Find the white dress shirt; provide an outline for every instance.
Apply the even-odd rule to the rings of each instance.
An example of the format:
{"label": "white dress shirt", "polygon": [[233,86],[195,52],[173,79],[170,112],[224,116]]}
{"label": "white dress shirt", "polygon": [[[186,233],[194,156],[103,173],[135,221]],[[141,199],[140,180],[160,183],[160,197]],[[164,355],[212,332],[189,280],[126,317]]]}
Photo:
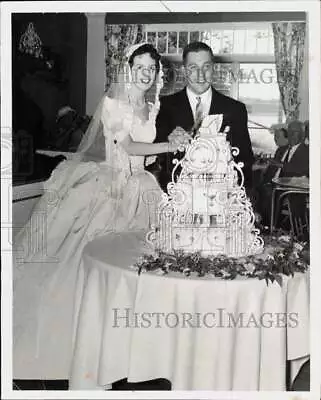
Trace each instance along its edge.
{"label": "white dress shirt", "polygon": [[212,96],[212,90],[211,86],[207,91],[200,95],[196,94],[193,92],[187,87],[186,91],[187,93],[188,98],[193,114],[194,119],[195,121],[196,106],[198,101],[197,98],[199,97],[201,98],[201,102],[202,112],[203,117],[207,116],[209,113],[211,104]]}

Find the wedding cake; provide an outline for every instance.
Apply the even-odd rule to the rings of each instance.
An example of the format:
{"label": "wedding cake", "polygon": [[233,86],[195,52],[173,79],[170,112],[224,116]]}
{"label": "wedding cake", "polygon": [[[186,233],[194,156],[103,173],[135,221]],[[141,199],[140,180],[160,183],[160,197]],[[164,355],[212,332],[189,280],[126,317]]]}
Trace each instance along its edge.
{"label": "wedding cake", "polygon": [[[225,255],[232,257],[240,257],[259,253],[263,251],[263,241],[254,225],[255,219],[251,203],[247,197],[244,187],[243,164],[235,162],[233,158],[239,152],[238,148],[232,148],[226,138],[226,133],[220,131],[224,115],[210,115],[205,117],[197,134],[187,147],[184,158],[180,161],[174,160],[175,165],[172,175],[172,180],[168,185],[168,195],[164,193],[163,198],[158,208],[157,223],[147,235],[147,240],[158,251],[169,253],[179,250],[185,253],[193,253],[198,252],[203,256]],[[176,170],[181,169],[179,177],[175,180]]]}

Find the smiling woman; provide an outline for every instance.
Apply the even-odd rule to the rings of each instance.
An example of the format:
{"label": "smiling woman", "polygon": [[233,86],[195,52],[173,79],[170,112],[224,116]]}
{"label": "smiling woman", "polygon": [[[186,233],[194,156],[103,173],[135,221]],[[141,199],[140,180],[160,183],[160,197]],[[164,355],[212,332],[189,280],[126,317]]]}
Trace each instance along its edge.
{"label": "smiling woman", "polygon": [[[132,90],[138,92],[142,90],[147,94],[146,98],[148,99],[148,95],[151,91],[155,97],[156,84],[155,86],[155,76],[159,73],[160,69],[160,56],[154,47],[147,43],[142,45],[139,45],[130,57],[128,61],[130,69],[129,74],[130,78],[134,84]],[[147,118],[146,109],[146,105],[142,115],[140,116],[143,120]],[[140,106],[144,107],[145,103],[140,101]],[[139,104],[136,104],[136,110]]]}

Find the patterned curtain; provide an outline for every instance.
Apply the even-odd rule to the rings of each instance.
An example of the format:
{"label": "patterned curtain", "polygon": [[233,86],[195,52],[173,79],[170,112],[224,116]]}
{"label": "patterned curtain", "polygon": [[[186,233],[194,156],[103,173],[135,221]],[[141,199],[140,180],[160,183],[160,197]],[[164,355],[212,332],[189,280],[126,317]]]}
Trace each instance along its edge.
{"label": "patterned curtain", "polygon": [[139,24],[113,25],[109,25],[106,21],[105,23],[105,54],[106,76],[106,85],[105,90],[107,90],[113,78],[113,74],[115,70],[115,67],[119,62],[122,59],[125,48],[130,45],[138,43],[142,41],[144,32],[143,25]]}
{"label": "patterned curtain", "polygon": [[276,65],[277,77],[282,103],[286,117],[287,122],[291,120],[299,118],[299,108],[300,104],[299,87],[304,57],[305,27],[305,23],[290,23],[286,22],[284,23],[273,23],[272,25],[274,37],[274,46]]}

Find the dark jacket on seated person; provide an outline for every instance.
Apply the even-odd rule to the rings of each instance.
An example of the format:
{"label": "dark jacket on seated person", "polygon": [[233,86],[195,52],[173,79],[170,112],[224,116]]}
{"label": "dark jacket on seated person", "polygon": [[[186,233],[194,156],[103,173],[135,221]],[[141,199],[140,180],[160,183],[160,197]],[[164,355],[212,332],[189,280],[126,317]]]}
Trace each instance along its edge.
{"label": "dark jacket on seated person", "polygon": [[[303,143],[299,144],[294,153],[288,162],[285,162],[279,173],[278,177],[292,177],[309,176],[309,146]],[[271,216],[272,181],[279,169],[276,165],[270,165],[265,172],[263,179],[263,184],[260,189],[260,213],[263,218],[264,224],[269,224]],[[293,215],[303,219],[306,208],[306,197],[300,194],[296,195],[291,194],[290,202]],[[283,160],[285,155],[289,148],[288,146],[282,146],[277,149],[274,160],[280,162]]]}
{"label": "dark jacket on seated person", "polygon": [[[297,148],[294,153],[290,160],[282,166],[279,177],[292,177],[309,176],[309,146],[301,142]],[[270,183],[275,176],[279,168],[271,164],[267,169],[265,173],[263,178],[264,184]],[[283,157],[285,153],[289,148],[288,146],[282,146],[277,149],[273,160],[281,162]]]}

